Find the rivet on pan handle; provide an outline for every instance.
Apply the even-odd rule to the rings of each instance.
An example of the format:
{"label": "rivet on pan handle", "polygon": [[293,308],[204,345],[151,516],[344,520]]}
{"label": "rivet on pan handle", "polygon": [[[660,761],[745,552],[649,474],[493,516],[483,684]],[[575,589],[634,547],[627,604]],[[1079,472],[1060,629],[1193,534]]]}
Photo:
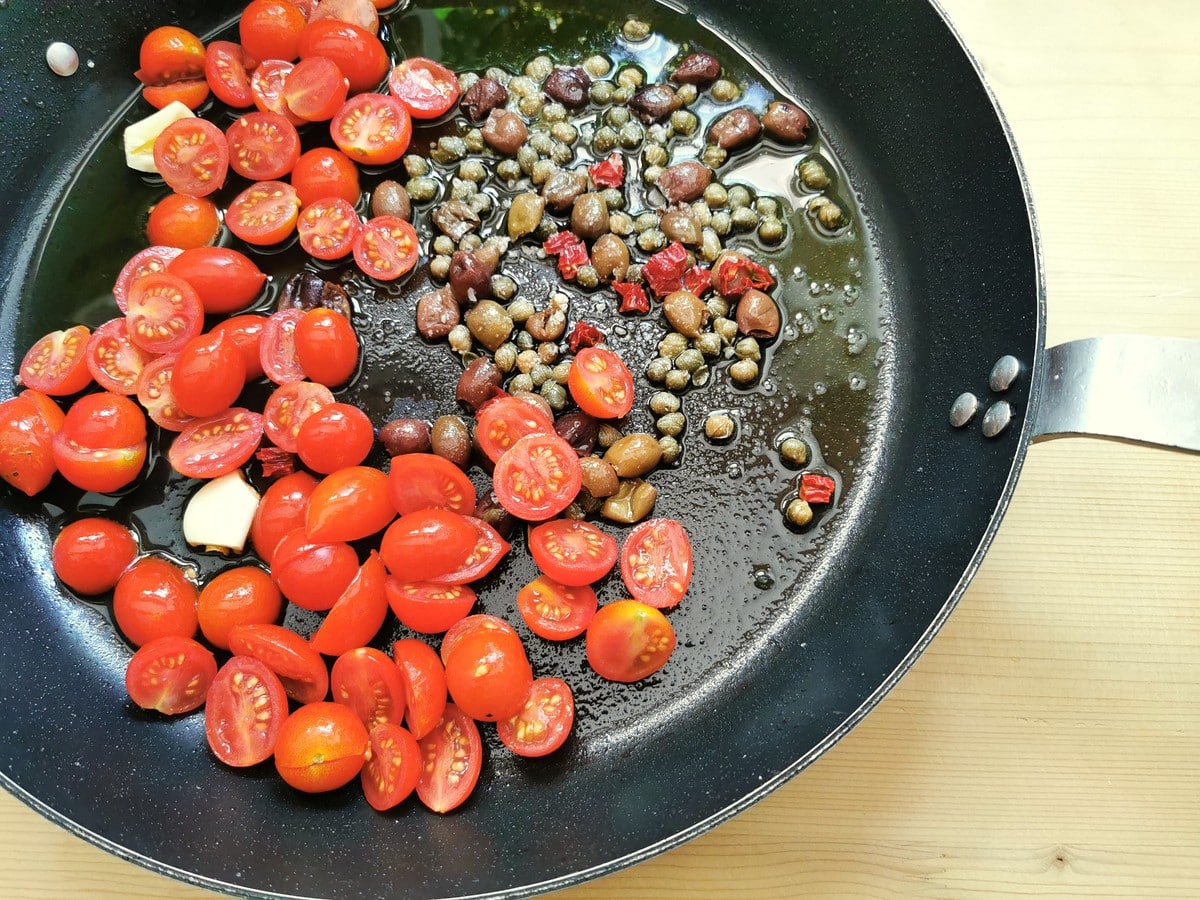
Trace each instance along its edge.
{"label": "rivet on pan handle", "polygon": [[1074,435],[1093,435],[1156,445],[1200,453],[1200,340],[1127,335],[1115,335],[1070,342],[1048,348],[1043,371],[1042,397],[1033,426],[1034,441]]}

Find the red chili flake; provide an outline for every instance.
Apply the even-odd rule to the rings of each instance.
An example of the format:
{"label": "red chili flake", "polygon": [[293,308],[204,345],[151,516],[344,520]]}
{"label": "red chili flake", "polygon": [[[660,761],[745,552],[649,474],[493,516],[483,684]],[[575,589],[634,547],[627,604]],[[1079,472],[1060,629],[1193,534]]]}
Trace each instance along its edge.
{"label": "red chili flake", "polygon": [[642,273],[650,287],[656,295],[663,296],[681,288],[683,276],[687,268],[687,252],[679,242],[672,242],[668,247],[650,257],[642,268]]}
{"label": "red chili flake", "polygon": [[567,248],[581,241],[573,232],[566,230],[562,230],[549,237],[543,244],[544,251],[549,254],[557,255]]}
{"label": "red chili flake", "polygon": [[813,473],[805,473],[800,477],[799,492],[799,497],[809,503],[815,503],[826,504],[831,502],[835,489],[835,482],[831,477]]}
{"label": "red chili flake", "polygon": [[577,275],[579,268],[591,264],[586,245],[580,240],[563,250],[558,256],[558,269],[563,278],[567,280],[574,280]]}
{"label": "red chili flake", "polygon": [[619,313],[628,313],[643,314],[650,311],[650,302],[643,288],[639,285],[622,282],[614,282],[612,286],[621,298]]}
{"label": "red chili flake", "polygon": [[766,291],[775,285],[775,281],[766,268],[743,255],[733,251],[728,251],[719,257],[712,269],[712,284],[722,296],[734,298],[739,297],[750,288]]}
{"label": "red chili flake", "polygon": [[592,347],[604,341],[606,336],[594,325],[585,321],[580,321],[575,324],[568,338],[569,350],[574,354],[585,348]]}
{"label": "red chili flake", "polygon": [[593,183],[598,186],[612,188],[619,188],[623,185],[625,176],[623,156],[617,152],[613,152],[609,158],[595,163],[588,168],[589,175]]}
{"label": "red chili flake", "polygon": [[706,267],[698,264],[688,269],[684,274],[682,279],[684,289],[700,297],[712,287],[710,270]]}
{"label": "red chili flake", "polygon": [[261,464],[264,477],[269,478],[290,474],[295,471],[295,455],[277,447],[268,445],[257,450],[255,455]]}

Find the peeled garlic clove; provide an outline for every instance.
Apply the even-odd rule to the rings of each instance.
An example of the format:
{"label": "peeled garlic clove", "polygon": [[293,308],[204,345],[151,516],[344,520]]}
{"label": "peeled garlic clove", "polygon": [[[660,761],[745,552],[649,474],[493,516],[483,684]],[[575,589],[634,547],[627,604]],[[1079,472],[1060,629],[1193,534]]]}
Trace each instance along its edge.
{"label": "peeled garlic clove", "polygon": [[180,119],[194,116],[193,112],[181,101],[173,101],[162,109],[126,127],[123,133],[123,141],[127,166],[137,171],[149,173],[158,173],[152,152],[157,138],[167,126]]}
{"label": "peeled garlic clove", "polygon": [[225,553],[240,553],[244,549],[260,499],[259,494],[246,481],[239,469],[206,483],[191,497],[184,511],[182,524],[185,538],[189,545],[202,546],[207,550]]}
{"label": "peeled garlic clove", "polygon": [[46,61],[51,70],[58,75],[66,77],[74,74],[79,66],[79,57],[73,46],[57,40],[48,46],[46,52]]}

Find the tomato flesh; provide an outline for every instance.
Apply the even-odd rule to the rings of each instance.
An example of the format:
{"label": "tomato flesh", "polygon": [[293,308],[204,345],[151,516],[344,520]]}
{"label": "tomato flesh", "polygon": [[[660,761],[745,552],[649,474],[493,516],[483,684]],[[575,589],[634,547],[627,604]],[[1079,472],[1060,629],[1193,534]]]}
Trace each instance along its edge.
{"label": "tomato flesh", "polygon": [[298,634],[286,627],[270,624],[243,624],[232,627],[228,635],[229,648],[235,656],[254,658],[266,666],[279,680],[287,696],[302,704],[320,701],[327,696],[329,685],[329,672],[320,655]]}
{"label": "tomato flesh", "polygon": [[462,514],[469,514],[474,510],[477,498],[475,488],[469,477],[458,467],[439,455],[428,453],[413,453],[395,457],[391,461],[389,476],[389,495],[397,511],[402,515],[422,509],[441,508]]}
{"label": "tomato flesh", "polygon": [[572,362],[568,377],[568,386],[571,396],[583,411],[597,418],[610,419],[623,417],[631,411],[634,400],[633,376],[618,355],[603,347],[590,347],[579,350]]}
{"label": "tomato flesh", "polygon": [[628,535],[622,548],[620,569],[623,581],[633,598],[657,608],[673,608],[684,598],[692,577],[693,555],[689,538],[681,523],[670,519],[657,518],[643,521]]}
{"label": "tomato flesh", "polygon": [[204,197],[219,190],[224,184],[230,161],[230,152],[226,137],[217,126],[202,118],[190,117],[171,122],[156,138],[153,150],[155,166],[169,187],[176,192],[194,197]]}
{"label": "tomato flesh", "polygon": [[361,164],[374,165],[385,165],[399,160],[408,148],[412,135],[412,120],[407,110],[393,97],[376,94],[358,94],[347,101],[332,119],[330,130],[335,144],[349,158]]}
{"label": "tomato flesh", "polygon": [[419,242],[414,228],[409,222],[396,216],[384,216],[371,218],[360,230],[353,243],[353,253],[356,264],[367,275],[380,281],[393,281],[411,272],[419,259]]}
{"label": "tomato flesh", "polygon": [[227,130],[229,164],[240,176],[257,181],[270,181],[280,179],[291,171],[300,155],[300,139],[295,126],[283,116],[275,113],[258,111],[241,115]]}
{"label": "tomato flesh", "polygon": [[331,674],[331,686],[333,700],[349,707],[369,730],[387,723],[399,724],[403,721],[405,700],[403,679],[400,671],[392,659],[381,651],[371,647],[358,647],[345,652],[334,661]]}
{"label": "tomato flesh", "polygon": [[303,120],[313,122],[330,120],[341,107],[348,95],[349,83],[335,63],[326,57],[312,56],[299,61],[285,80],[283,95],[288,109]]}
{"label": "tomato flesh", "polygon": [[53,458],[59,472],[70,482],[81,489],[106,493],[115,491],[131,483],[141,472],[147,453],[145,417],[140,408],[126,397],[106,392],[95,394],[86,394],[76,400],[65,415],[62,427],[54,436],[52,446]]}
{"label": "tomato flesh", "polygon": [[363,792],[368,803],[376,810],[383,811],[393,808],[409,797],[416,787],[421,772],[421,752],[414,735],[396,722],[387,722],[370,729],[370,749],[367,762],[361,774]]}
{"label": "tomato flesh", "polygon": [[520,712],[508,719],[497,723],[497,734],[503,744],[519,756],[528,757],[541,757],[553,752],[564,744],[572,729],[575,717],[574,697],[570,688],[562,679],[542,677],[534,680],[527,698]]}
{"label": "tomato flesh", "polygon": [[425,806],[435,812],[446,813],[460,806],[470,795],[478,781],[482,763],[482,743],[476,723],[453,703],[447,703],[441,720],[427,735],[418,741],[422,760],[421,772],[416,788],[418,797]]}
{"label": "tomato flesh", "polygon": [[91,334],[86,349],[86,365],[89,373],[102,388],[120,394],[132,394],[136,392],[140,376],[155,355],[137,346],[131,339],[126,318],[117,318],[104,323]]}
{"label": "tomato flesh", "polygon": [[234,198],[226,212],[226,225],[233,234],[250,245],[265,246],[279,243],[289,237],[295,229],[300,207],[300,202],[295,190],[290,184],[278,181],[262,181],[250,186]]}
{"label": "tomato flesh", "polygon": [[202,331],[204,308],[195,290],[183,279],[168,273],[144,275],[130,285],[126,314],[129,339],[142,350],[153,354],[176,353],[190,340]]}
{"label": "tomato flesh", "polygon": [[125,676],[126,688],[131,700],[142,709],[155,710],[166,715],[177,715],[192,711],[204,704],[210,687],[217,674],[217,665],[213,653],[196,641],[188,638],[174,637],[161,637],[140,647],[127,665]]}
{"label": "tomato flesh", "polygon": [[302,208],[297,225],[301,247],[313,258],[330,261],[340,259],[351,253],[356,240],[363,227],[353,206],[345,200],[338,198],[321,198]]}
{"label": "tomato flesh", "polygon": [[388,79],[389,90],[408,110],[415,119],[435,119],[447,113],[458,101],[461,91],[457,77],[451,70],[432,60],[421,57],[411,57],[393,68]]}
{"label": "tomato flesh", "polygon": [[482,450],[493,463],[498,462],[502,455],[520,438],[533,434],[551,434],[554,430],[553,419],[540,408],[517,397],[501,396],[487,402],[477,411],[476,437]]}
{"label": "tomato flesh", "polygon": [[387,573],[377,553],[372,551],[351,582],[338,597],[325,619],[309,641],[315,649],[324,655],[337,656],[371,641],[382,627],[388,608],[384,587]]}
{"label": "tomato flesh", "polygon": [[389,605],[399,621],[408,628],[423,634],[442,634],[455,623],[467,615],[477,600],[475,593],[465,585],[443,585],[432,582],[404,582],[391,576],[385,584],[385,592]]}
{"label": "tomato flesh", "polygon": [[[295,341],[295,330],[304,314],[302,310],[289,308],[275,312],[265,322],[259,345],[260,364],[267,377],[276,384],[283,385],[301,381],[305,375],[297,355]],[[293,453],[295,448],[283,447]],[[327,393],[328,389],[317,385]],[[328,402],[333,402],[331,393]]]}
{"label": "tomato flesh", "polygon": [[462,639],[449,654],[445,663],[447,688],[451,698],[462,710],[476,720],[495,722],[517,714],[525,701],[533,680],[532,670],[522,644],[483,632],[477,632]]}
{"label": "tomato flesh", "polygon": [[19,368],[19,380],[27,387],[52,396],[66,396],[83,390],[93,379],[87,364],[87,348],[92,333],[85,325],[76,325],[64,330],[53,331],[36,341],[24,355]]}
{"label": "tomato flesh", "polygon": [[[289,453],[297,452],[300,431],[309,417],[335,402],[332,392],[324,386],[305,381],[295,380],[279,386],[270,396],[264,408],[264,426],[267,437],[275,446]],[[277,367],[272,367],[272,371],[278,372]],[[268,329],[273,325],[268,321]]]}
{"label": "tomato flesh", "polygon": [[458,567],[442,575],[430,576],[428,580],[445,585],[463,584],[480,579],[490,573],[512,547],[489,525],[481,519],[474,516],[469,516],[464,519],[474,531],[474,543],[468,555]]}
{"label": "tomato flesh", "polygon": [[539,569],[549,577],[561,584],[571,586],[589,585],[606,576],[617,560],[618,548],[616,540],[591,523],[578,520],[563,519],[548,522],[531,529],[528,542],[531,554]]}
{"label": "tomato flesh", "polygon": [[542,521],[560,514],[577,497],[582,481],[582,473],[577,454],[562,438],[552,434],[531,434],[517,440],[498,460],[493,475],[493,488],[501,505],[512,514],[528,521]]}
{"label": "tomato flesh", "polygon": [[259,446],[263,433],[263,421],[261,415],[240,407],[230,407],[218,415],[197,419],[186,426],[173,441],[167,454],[173,468],[182,475],[191,478],[215,478],[239,468],[249,460]]}
{"label": "tomato flesh", "polygon": [[329,18],[311,21],[302,33],[298,50],[301,59],[316,56],[324,57],[335,63],[349,83],[349,92],[353,94],[372,90],[381,83],[389,70],[390,60],[382,43],[376,35],[355,24]]}
{"label": "tomato flesh", "polygon": [[444,667],[436,651],[419,639],[406,638],[395,642],[392,647],[392,656],[402,675],[405,691],[405,723],[414,736],[419,739],[424,737],[436,727],[443,715],[447,701]]}
{"label": "tomato flesh", "polygon": [[573,586],[562,585],[543,574],[519,590],[517,598],[518,610],[531,631],[541,637],[551,640],[567,640],[578,636],[586,630],[597,610],[598,604],[595,592],[589,585]]}
{"label": "tomato flesh", "polygon": [[676,645],[676,637],[673,628],[660,610],[635,600],[621,600],[600,607],[587,630],[586,653],[589,664],[601,677],[618,682],[635,682],[650,676],[665,666]]}
{"label": "tomato flesh", "polygon": [[255,765],[268,759],[274,751],[287,710],[287,698],[279,678],[261,661],[249,657],[234,655],[220,668],[208,691],[205,715],[205,732],[210,749],[221,762],[233,767],[243,768]]}
{"label": "tomato flesh", "polygon": [[127,261],[120,271],[112,289],[115,302],[123,315],[127,310],[128,292],[132,283],[144,275],[165,272],[172,261],[181,255],[183,251],[179,248],[155,245],[140,251]]}
{"label": "tomato flesh", "polygon": [[254,105],[246,65],[246,56],[241,45],[227,41],[211,41],[206,49],[205,77],[212,92],[220,101],[235,109],[245,108]]}
{"label": "tomato flesh", "polygon": [[22,395],[0,402],[0,476],[8,483],[28,496],[34,496],[49,485],[58,468],[54,452],[55,433],[62,425],[51,425],[36,402],[25,396],[31,392],[25,391]]}

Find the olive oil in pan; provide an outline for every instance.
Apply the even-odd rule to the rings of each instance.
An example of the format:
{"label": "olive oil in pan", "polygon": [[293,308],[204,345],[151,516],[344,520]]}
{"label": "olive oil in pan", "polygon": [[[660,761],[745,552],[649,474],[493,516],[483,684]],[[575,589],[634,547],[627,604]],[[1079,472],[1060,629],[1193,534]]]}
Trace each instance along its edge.
{"label": "olive oil in pan", "polygon": [[[688,709],[779,615],[793,615],[807,594],[806,580],[821,568],[822,548],[840,530],[837,508],[818,509],[814,524],[800,532],[786,525],[782,510],[796,491],[797,471],[782,462],[776,447],[788,435],[804,439],[811,457],[806,470],[830,473],[838,480],[838,501],[850,489],[871,437],[871,420],[882,385],[884,295],[870,231],[845,174],[816,122],[809,143],[799,150],[763,141],[754,149],[735,153],[716,170],[719,181],[777,201],[786,229],[782,243],[766,244],[751,231],[731,233],[725,244],[750,250],[770,267],[779,285],[771,292],[785,312],[780,337],[762,346],[762,378],[747,388],[732,383],[729,358],[715,361],[710,382],[681,396],[686,423],[681,461],[648,476],[660,493],[655,513],[685,522],[696,550],[696,572],[689,595],[671,617],[682,646],[662,673],[628,689],[601,681],[587,666],[581,640],[558,645],[531,638],[527,644],[536,673],[566,676],[579,698],[580,738],[612,738],[653,711],[672,716]],[[485,7],[416,5],[385,16],[385,36],[397,57],[428,55],[462,72],[501,66],[514,73],[540,53],[568,65],[600,52],[618,66],[638,65],[652,81],[682,52],[700,48],[716,56],[741,94],[729,103],[704,99],[691,106],[700,121],[692,137],[674,138],[675,159],[702,156],[707,125],[729,109],[747,105],[760,114],[775,94],[766,78],[736,49],[689,17],[655,3],[599,1],[558,12],[553,4],[519,2]],[[118,314],[109,292],[123,262],[143,247],[147,210],[168,189],[123,167],[119,128],[144,113],[139,105],[110,133],[102,136],[65,196],[46,238],[36,275],[27,288],[17,339],[25,347],[44,332],[78,322],[94,326]],[[315,264],[291,241],[278,248],[246,250],[271,279],[255,310],[271,311],[287,278],[306,265],[349,289],[364,350],[363,374],[338,396],[365,409],[377,425],[402,414],[430,417],[458,411],[452,393],[463,363],[445,343],[428,343],[414,331],[415,300],[433,284],[426,265],[393,285],[370,282],[347,264]],[[97,498],[58,483],[42,511],[53,534],[62,522],[103,505],[137,529],[147,552],[165,552],[194,566],[201,581],[230,565],[255,559],[251,550],[234,560],[184,547],[179,523],[183,506],[194,485],[171,472],[164,456],[169,434],[153,447],[146,477],[118,498]],[[654,431],[648,400],[659,387],[640,378],[667,329],[657,308],[645,317],[619,316],[611,290],[586,291],[558,279],[551,264],[514,249],[501,266],[539,306],[554,288],[572,296],[571,322],[584,318],[598,324],[638,378],[638,398],[627,430]],[[537,574],[517,535],[513,554],[479,586],[480,610],[502,615],[521,626],[514,602],[517,589]],[[737,427],[733,439],[717,445],[704,437],[704,421],[711,410],[727,410]],[[845,214],[846,226],[830,233],[808,207],[819,197],[833,198]],[[458,129],[450,120],[417,129],[411,152],[426,152],[433,140]],[[801,161],[817,161],[830,182],[818,189],[796,173]],[[384,178],[407,179],[400,164],[362,174],[366,193]],[[650,35],[631,41],[620,34],[630,14],[650,24]],[[597,586],[602,603],[625,596],[618,574]],[[497,202],[484,227],[502,223],[507,190],[489,186]],[[247,184],[234,175],[214,199],[223,207]],[[320,617],[293,610],[286,622],[307,634]],[[304,147],[331,143],[323,125],[303,130]],[[260,408],[271,386],[251,385],[242,402]],[[235,114],[211,109],[205,113],[224,128]],[[428,226],[432,204],[417,205],[417,222]],[[631,196],[632,215],[649,199],[640,188]],[[435,166],[433,176],[448,184],[452,166]],[[579,118],[595,122],[601,111],[590,109]],[[471,469],[478,486],[488,481],[480,469]],[[387,465],[381,449],[367,463]],[[395,623],[383,644],[405,631]],[[96,640],[120,644],[116,635],[97,635]],[[620,540],[625,531],[601,521]],[[266,486],[253,465],[252,480]],[[590,160],[585,150],[573,165]]]}

